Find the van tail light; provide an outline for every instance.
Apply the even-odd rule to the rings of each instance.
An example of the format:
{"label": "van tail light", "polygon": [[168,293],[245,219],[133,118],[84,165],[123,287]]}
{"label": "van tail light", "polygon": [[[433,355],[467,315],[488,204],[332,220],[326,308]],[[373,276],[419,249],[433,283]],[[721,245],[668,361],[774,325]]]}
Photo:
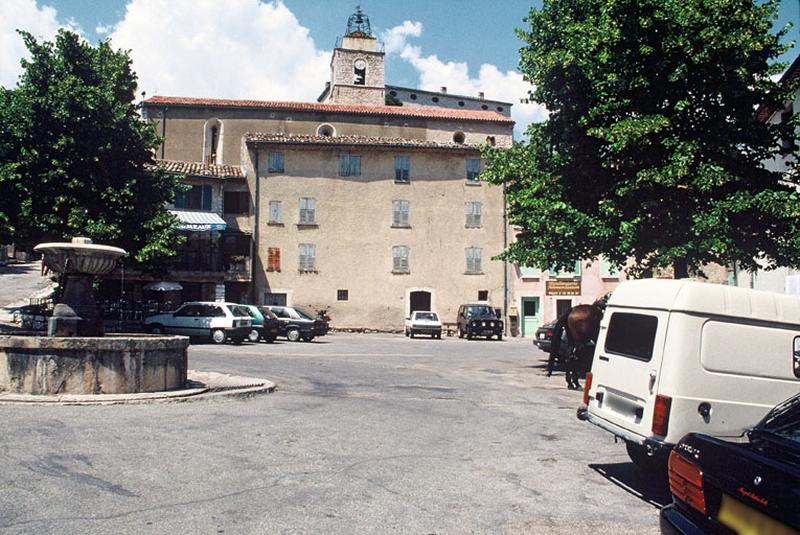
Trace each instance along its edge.
{"label": "van tail light", "polygon": [[676,499],[685,503],[701,513],[706,514],[706,505],[702,481],[702,471],[698,465],[692,462],[676,451],[672,449],[668,463],[668,470],[670,490]]}
{"label": "van tail light", "polygon": [[671,407],[671,399],[669,396],[661,395],[657,395],[656,397],[653,416],[652,427],[653,435],[666,436],[668,432],[668,426]]}
{"label": "van tail light", "polygon": [[589,392],[591,387],[592,381],[593,375],[592,377],[592,372],[587,372],[585,379],[583,395],[583,404],[588,406],[589,402]]}

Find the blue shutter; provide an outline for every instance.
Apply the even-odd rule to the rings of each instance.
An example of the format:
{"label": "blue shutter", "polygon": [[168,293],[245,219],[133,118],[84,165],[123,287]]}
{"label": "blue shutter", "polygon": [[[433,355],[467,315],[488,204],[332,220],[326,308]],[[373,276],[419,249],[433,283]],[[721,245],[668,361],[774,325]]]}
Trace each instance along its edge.
{"label": "blue shutter", "polygon": [[208,185],[204,185],[202,188],[202,209],[209,211],[212,209],[212,186]]}
{"label": "blue shutter", "polygon": [[339,176],[349,176],[349,159],[348,155],[340,155],[339,160]]}

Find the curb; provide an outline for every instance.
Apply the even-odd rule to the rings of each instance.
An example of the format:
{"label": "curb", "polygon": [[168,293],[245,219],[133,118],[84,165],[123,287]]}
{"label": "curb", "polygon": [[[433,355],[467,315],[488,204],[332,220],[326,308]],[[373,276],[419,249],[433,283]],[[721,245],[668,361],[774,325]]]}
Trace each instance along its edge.
{"label": "curb", "polygon": [[221,397],[245,398],[274,392],[277,386],[274,382],[261,378],[246,377],[214,372],[201,372],[188,370],[187,388],[169,391],[125,394],[51,395],[41,395],[6,393],[0,393],[0,404],[29,405],[56,405],[61,406],[108,405],[183,402],[197,401]]}

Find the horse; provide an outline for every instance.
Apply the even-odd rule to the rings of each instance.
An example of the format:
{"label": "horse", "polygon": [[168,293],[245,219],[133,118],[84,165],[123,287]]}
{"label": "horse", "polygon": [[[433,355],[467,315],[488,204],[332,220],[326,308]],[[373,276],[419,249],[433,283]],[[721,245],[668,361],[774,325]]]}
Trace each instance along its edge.
{"label": "horse", "polygon": [[547,377],[551,376],[560,349],[562,333],[566,328],[567,340],[570,349],[565,359],[565,378],[569,389],[582,389],[578,379],[591,369],[591,365],[594,353],[594,348],[598,338],[600,325],[608,298],[611,294],[607,294],[590,305],[578,305],[571,308],[558,319],[554,328],[547,370]]}

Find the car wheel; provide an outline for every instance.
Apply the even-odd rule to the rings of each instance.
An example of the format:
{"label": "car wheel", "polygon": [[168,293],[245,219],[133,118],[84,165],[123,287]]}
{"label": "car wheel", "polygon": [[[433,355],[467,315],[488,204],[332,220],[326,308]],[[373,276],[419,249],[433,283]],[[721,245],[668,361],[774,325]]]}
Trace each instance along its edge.
{"label": "car wheel", "polygon": [[464,338],[464,334],[461,328],[459,326],[458,331],[458,337],[463,339]]}
{"label": "car wheel", "polygon": [[441,332],[437,333],[434,334],[435,338],[441,340],[442,334],[441,336]]}
{"label": "car wheel", "polygon": [[213,343],[218,344],[224,344],[227,338],[225,331],[222,329],[215,329],[211,331],[211,339]]}
{"label": "car wheel", "polygon": [[296,342],[300,340],[301,335],[299,329],[295,328],[291,328],[287,330],[286,335],[287,339],[292,342]]}
{"label": "car wheel", "polygon": [[409,333],[408,329],[404,329],[404,335],[407,337],[409,337]]}
{"label": "car wheel", "polygon": [[314,335],[304,335],[301,337],[303,341],[308,342],[309,342],[313,341],[314,337]]}
{"label": "car wheel", "polygon": [[412,340],[415,336],[415,334],[412,329],[409,334],[410,338],[412,338]]}
{"label": "car wheel", "polygon": [[258,330],[254,329],[252,329],[248,335],[248,337],[247,337],[249,341],[255,343],[259,341],[260,337]]}
{"label": "car wheel", "polygon": [[632,462],[640,469],[645,472],[655,475],[665,476],[667,472],[667,456],[662,454],[648,455],[646,447],[632,442],[626,441],[626,447],[627,453]]}
{"label": "car wheel", "polygon": [[501,333],[498,333],[497,336],[497,340],[500,341],[502,340],[503,336]]}
{"label": "car wheel", "polygon": [[468,330],[466,333],[466,337],[468,340],[472,340],[472,336],[473,338],[472,332]]}
{"label": "car wheel", "polygon": [[154,324],[149,327],[149,332],[152,334],[156,335],[160,335],[165,334],[165,332],[163,326],[158,324]]}

